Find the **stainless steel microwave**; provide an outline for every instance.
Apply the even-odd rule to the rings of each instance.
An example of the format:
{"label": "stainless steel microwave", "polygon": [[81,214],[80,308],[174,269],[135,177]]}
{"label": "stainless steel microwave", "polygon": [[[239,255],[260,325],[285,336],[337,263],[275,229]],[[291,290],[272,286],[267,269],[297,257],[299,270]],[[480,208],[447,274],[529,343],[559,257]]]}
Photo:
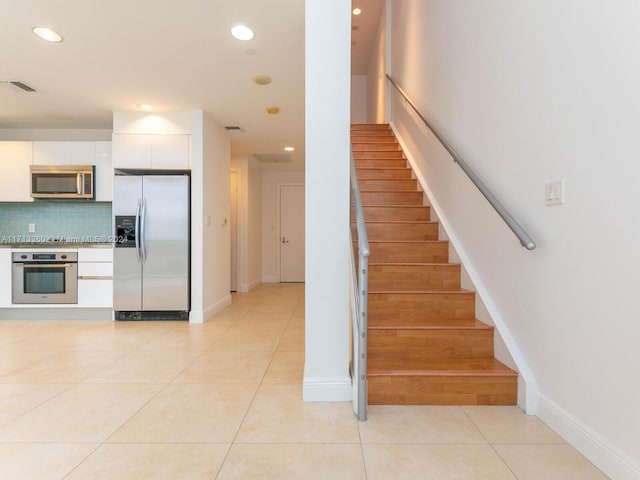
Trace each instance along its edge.
{"label": "stainless steel microwave", "polygon": [[95,199],[95,166],[89,165],[30,165],[31,177],[31,197],[37,199],[82,199],[91,200]]}

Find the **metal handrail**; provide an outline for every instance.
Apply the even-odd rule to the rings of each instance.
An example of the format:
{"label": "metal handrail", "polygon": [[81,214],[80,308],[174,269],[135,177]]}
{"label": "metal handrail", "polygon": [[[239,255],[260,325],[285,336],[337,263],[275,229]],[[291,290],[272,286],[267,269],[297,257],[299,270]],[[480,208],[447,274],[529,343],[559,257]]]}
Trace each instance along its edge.
{"label": "metal handrail", "polygon": [[358,362],[357,372],[358,378],[354,380],[359,383],[358,388],[358,420],[363,421],[367,419],[368,388],[367,383],[367,339],[368,317],[368,258],[370,254],[369,242],[364,219],[364,214],[357,177],[353,152],[351,152],[350,166],[351,170],[351,190],[355,213],[358,249],[357,281],[356,290],[358,292],[356,306],[356,316],[353,320],[356,324],[354,341],[358,344],[357,352],[359,357],[353,360]]}
{"label": "metal handrail", "polygon": [[512,231],[517,237],[522,245],[528,250],[535,250],[536,244],[530,236],[514,218],[477,175],[455,150],[451,145],[423,114],[419,110],[399,85],[386,73],[387,79],[398,91],[419,117],[453,158],[454,162],[458,164],[463,171],[480,191]]}

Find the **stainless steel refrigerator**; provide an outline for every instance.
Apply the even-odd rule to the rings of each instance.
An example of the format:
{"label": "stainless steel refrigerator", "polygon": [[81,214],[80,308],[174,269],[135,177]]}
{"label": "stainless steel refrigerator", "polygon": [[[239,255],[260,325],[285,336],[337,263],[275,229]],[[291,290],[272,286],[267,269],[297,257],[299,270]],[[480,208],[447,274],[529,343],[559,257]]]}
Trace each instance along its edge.
{"label": "stainless steel refrigerator", "polygon": [[126,171],[116,170],[114,181],[113,213],[115,242],[114,247],[114,311],[116,320],[188,320],[190,305],[190,178],[187,172],[178,174],[172,172],[168,174],[136,174]]}

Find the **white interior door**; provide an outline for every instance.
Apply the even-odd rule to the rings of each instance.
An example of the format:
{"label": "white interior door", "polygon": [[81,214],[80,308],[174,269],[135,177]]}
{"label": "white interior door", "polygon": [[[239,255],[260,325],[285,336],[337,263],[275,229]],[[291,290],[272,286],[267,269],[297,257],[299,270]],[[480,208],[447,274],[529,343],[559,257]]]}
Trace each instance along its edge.
{"label": "white interior door", "polygon": [[305,272],[305,193],[303,185],[280,185],[280,282],[304,282]]}
{"label": "white interior door", "polygon": [[238,172],[231,172],[230,175],[230,231],[230,290],[234,292],[237,291],[238,273],[237,275],[238,265],[238,236],[237,232],[238,218]]}

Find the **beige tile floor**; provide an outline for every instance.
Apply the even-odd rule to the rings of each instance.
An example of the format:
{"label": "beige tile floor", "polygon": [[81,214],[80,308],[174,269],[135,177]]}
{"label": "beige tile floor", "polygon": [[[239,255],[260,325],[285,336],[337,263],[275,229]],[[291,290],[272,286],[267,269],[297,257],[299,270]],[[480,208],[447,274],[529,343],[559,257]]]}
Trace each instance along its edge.
{"label": "beige tile floor", "polygon": [[301,284],[264,285],[249,294],[234,294],[233,304],[204,326],[178,322],[119,323],[88,321],[0,321],[0,477],[4,479],[324,479],[485,479],[489,480],[510,479],[600,479],[607,478],[538,419],[525,415],[515,407],[370,406],[368,422],[357,422],[348,403],[302,403],[301,392],[304,357],[304,288]]}

